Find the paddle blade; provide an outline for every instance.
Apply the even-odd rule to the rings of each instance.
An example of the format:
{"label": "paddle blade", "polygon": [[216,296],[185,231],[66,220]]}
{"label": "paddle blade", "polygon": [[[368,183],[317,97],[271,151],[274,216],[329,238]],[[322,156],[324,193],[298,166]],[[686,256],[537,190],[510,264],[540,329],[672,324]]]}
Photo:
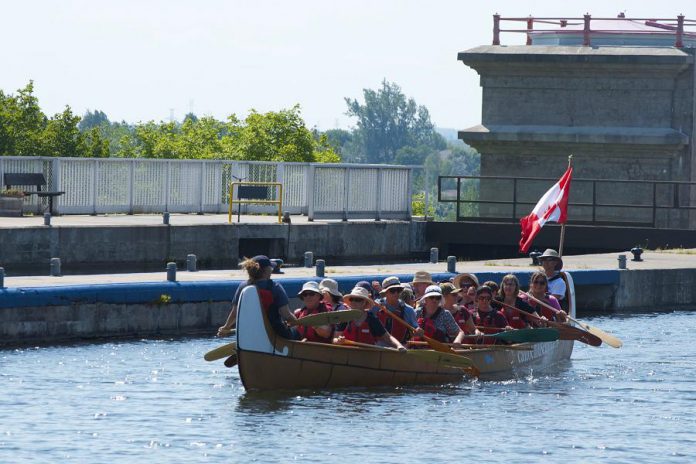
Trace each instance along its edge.
{"label": "paddle blade", "polygon": [[589,345],[597,347],[602,344],[602,339],[591,333],[576,327],[566,325],[562,324],[558,324],[556,327],[560,334],[560,340],[576,340]]}
{"label": "paddle blade", "polygon": [[605,332],[598,328],[571,318],[572,320],[582,328],[594,335],[598,337],[605,343],[614,348],[618,348],[622,347],[623,343],[621,340],[614,336]]}
{"label": "paddle blade", "polygon": [[208,352],[204,355],[204,359],[209,362],[228,357],[236,354],[236,350],[237,346],[236,342],[232,342],[221,346]]}
{"label": "paddle blade", "polygon": [[236,353],[227,358],[224,362],[224,365],[229,368],[234,367],[238,362],[238,357]]}
{"label": "paddle blade", "polygon": [[298,324],[305,326],[313,326],[311,327],[326,325],[335,324],[353,321],[359,319],[365,312],[361,310],[343,310],[341,311],[333,311],[320,313],[307,316],[298,319]]}
{"label": "paddle blade", "polygon": [[559,331],[553,328],[537,328],[533,329],[520,329],[501,332],[490,336],[491,337],[511,343],[544,342],[549,342],[558,340],[560,336]]}

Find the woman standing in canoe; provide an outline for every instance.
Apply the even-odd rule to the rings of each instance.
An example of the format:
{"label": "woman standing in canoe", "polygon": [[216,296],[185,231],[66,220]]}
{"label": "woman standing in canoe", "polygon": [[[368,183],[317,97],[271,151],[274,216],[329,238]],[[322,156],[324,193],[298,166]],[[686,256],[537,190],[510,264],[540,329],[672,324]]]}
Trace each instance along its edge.
{"label": "woman standing in canoe", "polygon": [[276,333],[283,337],[296,340],[300,338],[299,334],[296,329],[289,327],[297,325],[297,319],[289,309],[287,294],[280,284],[269,279],[274,268],[269,258],[262,255],[243,260],[241,266],[248,274],[247,282],[240,284],[234,296],[230,313],[225,324],[218,329],[217,336],[226,336],[230,334],[236,322],[238,304],[243,288],[254,285],[257,289],[262,308],[265,312],[271,326]]}
{"label": "woman standing in canoe", "polygon": [[[494,298],[494,302],[499,300],[507,305],[502,311],[510,326],[516,329],[528,328],[529,324],[527,319],[523,313],[535,313],[535,310],[527,302],[527,301],[519,296],[520,290],[519,282],[516,276],[511,273],[503,277],[500,288],[497,294]],[[509,306],[514,307],[521,311],[512,310]]]}

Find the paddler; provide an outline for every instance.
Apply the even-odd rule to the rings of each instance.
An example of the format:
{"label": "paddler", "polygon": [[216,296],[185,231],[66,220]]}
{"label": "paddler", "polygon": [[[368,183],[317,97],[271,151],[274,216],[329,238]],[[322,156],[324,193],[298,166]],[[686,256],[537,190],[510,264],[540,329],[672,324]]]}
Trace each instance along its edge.
{"label": "paddler", "polygon": [[548,281],[548,287],[547,291],[551,294],[560,302],[564,300],[566,293],[567,286],[560,273],[563,266],[563,262],[557,251],[550,249],[546,249],[542,255],[538,259],[542,266],[545,275]]}
{"label": "paddler", "polygon": [[340,324],[336,327],[334,343],[341,344],[344,339],[367,344],[377,344],[396,348],[400,351],[405,351],[406,349],[400,342],[387,331],[376,315],[371,309],[375,304],[371,298],[367,290],[361,287],[355,287],[350,293],[344,296],[344,301],[348,304],[351,309],[364,310],[363,316],[358,320]]}
{"label": "paddler", "polygon": [[442,289],[437,285],[430,285],[426,289],[420,301],[420,307],[417,311],[419,330],[416,335],[425,335],[438,341],[445,342],[461,343],[465,335],[455,320],[451,313],[442,307]]}
{"label": "paddler", "polygon": [[249,259],[245,259],[240,266],[247,272],[248,280],[244,283],[240,284],[233,298],[232,307],[225,324],[218,329],[217,336],[226,336],[230,334],[236,323],[237,309],[242,290],[246,287],[252,285],[257,288],[262,308],[266,312],[270,325],[277,334],[285,338],[297,340],[300,336],[296,329],[291,327],[297,325],[297,320],[289,308],[287,295],[283,287],[278,283],[273,281],[270,277],[274,267],[270,259],[262,254]]}
{"label": "paddler", "polygon": [[465,308],[456,303],[462,290],[461,288],[455,288],[454,284],[448,282],[446,283],[441,283],[440,287],[442,291],[443,299],[442,307],[450,312],[459,326],[466,334],[470,335],[478,333],[473,320],[471,313]]}
{"label": "paddler", "polygon": [[[307,281],[303,286],[297,296],[303,301],[303,307],[295,311],[294,314],[297,319],[307,316],[331,311],[331,306],[324,302],[322,292],[317,282],[311,281]],[[315,327],[309,326],[299,326],[296,328],[302,341],[308,341],[322,343],[331,343],[333,339],[333,325],[324,325]]]}
{"label": "paddler", "polygon": [[[399,297],[404,288],[397,276],[390,276],[383,280],[380,293],[382,297],[376,301],[377,304],[386,307],[388,311],[396,315],[405,321],[414,328],[418,328],[415,310],[403,301]],[[378,317],[388,332],[403,344],[410,338],[410,333],[403,325],[399,324],[382,312],[378,312]]]}
{"label": "paddler", "polygon": [[[499,301],[506,304],[501,311],[506,318],[510,326],[516,329],[529,328],[529,322],[524,315],[525,312],[534,314],[535,310],[527,302],[527,301],[519,296],[520,290],[520,285],[517,277],[513,274],[509,274],[503,277],[499,291],[494,297],[494,302]],[[511,307],[517,308],[519,311],[509,308]]]}

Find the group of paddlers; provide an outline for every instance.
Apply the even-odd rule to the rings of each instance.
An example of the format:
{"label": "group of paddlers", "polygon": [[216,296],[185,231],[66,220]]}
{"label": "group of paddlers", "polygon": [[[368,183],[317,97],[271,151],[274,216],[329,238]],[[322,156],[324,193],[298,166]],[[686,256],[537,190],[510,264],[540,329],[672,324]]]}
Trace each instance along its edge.
{"label": "group of paddlers", "polygon": [[[318,283],[313,281],[306,282],[298,295],[304,305],[294,312],[289,309],[287,295],[281,284],[270,279],[275,264],[266,256],[258,256],[245,260],[242,265],[249,277],[248,281],[240,285],[234,297],[231,311],[225,324],[218,329],[218,336],[229,335],[235,325],[238,305],[242,289],[251,284],[257,288],[261,304],[274,331],[279,335],[289,339],[325,343],[357,343],[386,346],[402,350],[427,338],[456,345],[496,343],[496,339],[484,336],[499,331],[543,326],[545,319],[564,323],[568,316],[562,308],[566,295],[566,285],[560,273],[563,263],[557,252],[549,248],[539,259],[543,269],[531,274],[528,292],[522,292],[518,278],[512,274],[505,275],[501,282],[488,281],[481,284],[475,274],[461,273],[447,281],[436,283],[427,271],[417,271],[410,283],[402,283],[397,276],[388,277],[381,282],[360,282],[348,293],[342,295],[335,280],[325,279]],[[348,309],[363,311],[359,318],[345,323],[316,326],[298,325],[299,318],[321,313]]]}

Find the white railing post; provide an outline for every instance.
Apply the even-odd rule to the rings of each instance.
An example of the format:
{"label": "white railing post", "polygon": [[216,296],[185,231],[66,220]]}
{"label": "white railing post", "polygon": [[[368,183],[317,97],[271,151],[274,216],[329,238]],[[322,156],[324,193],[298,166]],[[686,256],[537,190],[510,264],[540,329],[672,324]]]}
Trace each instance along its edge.
{"label": "white railing post", "polygon": [[[54,191],[60,191],[62,183],[61,180],[61,162],[60,158],[53,158],[51,161],[51,185],[48,186],[48,189]],[[60,214],[61,206],[61,201],[57,201],[54,209],[56,214]],[[56,200],[59,198],[56,196]]]}
{"label": "white railing post", "polygon": [[410,168],[407,172],[407,219],[411,222],[413,217],[412,204],[412,183],[415,176],[413,174],[415,168]]}
{"label": "white railing post", "polygon": [[129,209],[128,214],[134,214],[134,200],[135,190],[134,186],[135,168],[136,160],[132,158],[129,162],[129,178],[128,182],[129,182],[128,188],[129,202]]}
{"label": "white railing post", "polygon": [[344,190],[343,213],[343,220],[346,221],[348,220],[349,203],[350,196],[351,182],[351,178],[352,170],[349,166],[343,169],[345,170],[344,177],[344,183],[345,187]]}
{"label": "white railing post", "polygon": [[314,163],[310,163],[308,167],[307,174],[307,183],[306,181],[307,189],[307,209],[308,221],[314,221],[314,188],[316,171]]}
{"label": "white railing post", "polygon": [[199,214],[204,214],[203,202],[204,204],[204,191],[205,193],[204,186],[206,177],[205,174],[206,162],[201,160],[200,164],[199,191]]}
{"label": "white railing post", "polygon": [[382,180],[384,168],[378,168],[377,171],[376,199],[376,215],[375,220],[380,222],[381,218],[381,194],[383,179]]}
{"label": "white railing post", "polygon": [[169,211],[169,203],[170,197],[169,193],[171,188],[170,181],[171,183],[170,161],[166,161],[165,164],[166,168],[165,175],[165,180],[164,184],[165,188],[164,197],[165,208],[164,211],[167,212]]}
{"label": "white railing post", "polygon": [[[285,163],[278,163],[276,170],[276,181],[282,185],[284,184],[285,170]],[[286,202],[285,196],[287,196],[287,192],[289,189],[284,186],[282,187],[283,194],[283,198],[280,198],[281,201],[284,209]],[[278,200],[278,198],[275,199]]]}
{"label": "white railing post", "polygon": [[90,193],[92,210],[91,214],[96,216],[96,208],[97,186],[97,163],[92,160],[91,165],[91,191]]}

